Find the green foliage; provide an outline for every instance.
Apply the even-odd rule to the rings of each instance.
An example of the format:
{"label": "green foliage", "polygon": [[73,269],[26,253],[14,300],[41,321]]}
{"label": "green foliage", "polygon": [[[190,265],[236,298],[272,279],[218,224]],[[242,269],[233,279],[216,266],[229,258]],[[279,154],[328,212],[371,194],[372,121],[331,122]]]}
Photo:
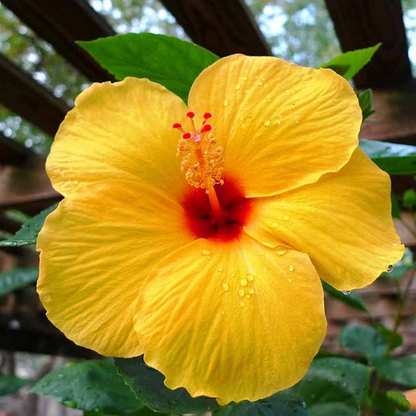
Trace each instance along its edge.
{"label": "green foliage", "polygon": [[14,376],[8,375],[0,375],[0,396],[4,396],[13,394],[20,390],[23,387],[29,384],[33,383],[34,380],[30,379],[25,379]]}
{"label": "green foliage", "polygon": [[335,289],[326,282],[322,281],[322,284],[325,292],[329,294],[329,295],[354,308],[368,313],[368,309],[367,309],[361,296],[356,292],[352,292],[345,294]]}
{"label": "green foliage", "polygon": [[126,383],[128,383],[134,392],[137,398],[141,400],[146,406],[153,410],[166,413],[201,413],[216,410],[219,406],[215,399],[204,397],[192,398],[186,390],[182,388],[171,390],[164,385],[164,377],[161,373],[145,364],[142,356],[129,359],[115,359],[116,366],[121,370],[121,374],[125,376]]}
{"label": "green foliage", "polygon": [[372,47],[350,51],[340,55],[334,58],[330,61],[320,66],[320,68],[329,68],[333,70],[343,77],[348,80],[352,79],[363,67],[369,63],[373,56],[381,46],[381,43],[378,44]]}
{"label": "green foliage", "polygon": [[378,391],[372,401],[372,407],[377,410],[380,415],[387,416],[397,416],[396,410],[400,410],[406,412],[410,409],[410,404],[404,395],[397,391],[391,390],[386,392]]}
{"label": "green foliage", "polygon": [[135,398],[134,394],[124,382],[123,378],[119,376],[113,363],[108,361],[90,361],[68,363],[48,374],[35,384],[31,391],[38,394],[50,397],[65,406],[91,412],[100,411],[110,414],[125,415],[135,414],[143,408],[143,404]]}
{"label": "green foliage", "polygon": [[410,210],[414,210],[416,207],[416,191],[413,189],[409,189],[405,191],[403,197],[403,204],[406,208]]}
{"label": "green foliage", "polygon": [[397,198],[395,194],[392,191],[391,195],[392,213],[392,217],[394,218],[401,219],[401,215],[399,203]]}
{"label": "green foliage", "polygon": [[370,360],[376,357],[382,357],[387,351],[388,340],[389,340],[391,336],[394,336],[393,340],[390,346],[390,350],[399,347],[403,342],[402,337],[398,334],[393,335],[391,331],[382,326],[378,327],[361,326],[357,325],[351,325],[343,328],[340,334],[340,346],[345,347],[359,354],[364,356],[369,360]]}
{"label": "green foliage", "polygon": [[372,363],[383,379],[387,380],[404,385],[405,386],[416,387],[416,354],[411,356],[396,358],[388,357],[383,357],[376,360]]}
{"label": "green foliage", "polygon": [[111,73],[119,80],[129,77],[147,78],[166,87],[187,102],[189,91],[194,81],[201,71],[216,61],[218,57],[202,47],[170,36],[143,33],[139,34],[129,34],[103,38],[88,42],[78,42],[97,62]]}
{"label": "green foliage", "polygon": [[354,361],[343,358],[325,358],[314,361],[305,377],[289,391],[306,402],[309,416],[359,416],[361,408],[368,391],[370,375],[370,368]]}
{"label": "green foliage", "polygon": [[51,207],[47,209],[42,211],[27,222],[23,224],[22,228],[13,236],[7,240],[0,241],[0,247],[20,247],[32,245],[36,244],[37,237],[43,225],[46,218],[50,213],[56,209],[57,203]]}
{"label": "green foliage", "polygon": [[4,272],[0,272],[0,296],[3,296],[16,290],[27,286],[31,284],[36,282],[39,274],[37,268],[25,268],[23,269],[17,269],[12,271]]}
{"label": "green foliage", "polygon": [[301,400],[292,397],[286,393],[282,392],[273,395],[268,398],[254,402],[244,401],[237,404],[232,404],[222,408],[214,412],[214,416],[274,416],[278,415],[291,416],[307,416],[308,412],[305,403]]}
{"label": "green foliage", "polygon": [[357,95],[362,112],[363,120],[363,122],[376,111],[372,109],[372,92],[371,88],[366,90],[358,93]]}
{"label": "green foliage", "polygon": [[416,174],[416,146],[397,144],[372,140],[368,140],[360,139],[360,148],[382,169],[391,175],[411,175]]}

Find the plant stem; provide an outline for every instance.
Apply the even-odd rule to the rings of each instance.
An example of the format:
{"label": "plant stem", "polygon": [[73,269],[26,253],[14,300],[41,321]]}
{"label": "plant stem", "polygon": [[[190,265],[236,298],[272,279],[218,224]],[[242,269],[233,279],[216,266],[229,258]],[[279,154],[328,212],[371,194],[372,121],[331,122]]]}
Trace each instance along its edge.
{"label": "plant stem", "polygon": [[[396,284],[398,295],[398,305],[395,317],[393,329],[391,334],[388,340],[386,350],[383,356],[388,356],[392,348],[395,339],[398,333],[398,329],[402,320],[402,312],[405,302],[410,290],[413,280],[416,275],[416,272],[413,272],[406,285],[405,289],[403,293],[401,292],[400,287],[396,280]],[[366,416],[371,416],[372,404],[378,392],[381,380],[379,373],[377,373],[371,397],[371,401],[366,411]]]}

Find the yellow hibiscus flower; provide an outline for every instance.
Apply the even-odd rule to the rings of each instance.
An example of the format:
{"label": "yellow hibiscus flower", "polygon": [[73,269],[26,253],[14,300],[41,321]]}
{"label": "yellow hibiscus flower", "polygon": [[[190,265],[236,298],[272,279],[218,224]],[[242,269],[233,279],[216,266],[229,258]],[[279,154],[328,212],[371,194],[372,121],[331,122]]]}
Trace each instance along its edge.
{"label": "yellow hibiscus flower", "polygon": [[331,70],[303,68],[276,58],[235,55],[217,61],[198,76],[189,94],[189,108],[166,88],[144,79],[127,78],[123,82],[94,84],[80,95],[60,128],[46,166],[54,187],[65,197],[55,212],[48,217],[37,241],[41,253],[38,291],[50,320],[72,341],[107,356],[132,357],[145,353],[145,362],[165,374],[168,388],[185,387],[192,396],[204,395],[217,398],[220,404],[263,398],[297,383],[306,373],[327,332],[320,277],[339,290],[352,290],[368,285],[404,254],[392,223],[389,199],[390,177],[375,166],[357,146],[362,114],[354,92],[347,82]]}

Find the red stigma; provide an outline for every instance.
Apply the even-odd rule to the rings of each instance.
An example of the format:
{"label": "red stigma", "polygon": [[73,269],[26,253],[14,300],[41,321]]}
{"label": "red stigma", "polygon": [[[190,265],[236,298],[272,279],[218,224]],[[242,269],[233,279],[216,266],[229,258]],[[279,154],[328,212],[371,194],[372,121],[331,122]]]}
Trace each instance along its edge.
{"label": "red stigma", "polygon": [[182,138],[184,139],[188,139],[192,136],[191,135],[190,133],[187,133],[183,134]]}
{"label": "red stigma", "polygon": [[205,120],[206,120],[212,117],[212,114],[207,112],[207,114],[206,112],[203,116]]}
{"label": "red stigma", "polygon": [[195,113],[193,112],[189,112],[185,115],[188,117],[192,119],[193,117],[194,119]]}
{"label": "red stigma", "polygon": [[207,125],[209,124],[205,125],[202,129],[201,132],[207,132],[211,131],[212,128],[211,125]]}
{"label": "red stigma", "polygon": [[174,123],[172,126],[172,128],[177,129],[179,129],[183,126],[179,123]]}

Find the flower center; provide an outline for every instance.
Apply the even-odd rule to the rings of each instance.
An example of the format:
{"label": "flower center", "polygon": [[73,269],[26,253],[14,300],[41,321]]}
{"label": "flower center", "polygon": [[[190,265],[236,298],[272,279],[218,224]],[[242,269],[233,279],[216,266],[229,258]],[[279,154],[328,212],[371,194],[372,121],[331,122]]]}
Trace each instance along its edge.
{"label": "flower center", "polygon": [[214,188],[222,214],[220,218],[216,216],[209,199],[209,194],[206,194],[203,189],[189,188],[181,202],[185,212],[185,222],[187,227],[196,238],[203,238],[212,239],[218,242],[227,242],[239,238],[248,219],[252,211],[251,200],[244,197],[243,193],[237,182],[233,178],[225,177],[223,185],[218,184],[214,185]]}
{"label": "flower center", "polygon": [[207,124],[207,120],[213,116],[209,113],[205,113],[203,122],[201,127],[197,129],[193,120],[195,115],[193,112],[188,112],[187,117],[191,120],[192,130],[189,132],[185,131],[180,123],[174,123],[172,127],[182,132],[182,138],[178,141],[177,156],[182,159],[181,166],[181,170],[185,173],[185,178],[190,185],[197,189],[203,189],[208,196],[213,215],[219,223],[225,221],[225,214],[219,202],[214,185],[223,185],[224,181],[222,180],[223,168],[223,148],[220,146],[216,146],[216,140],[211,132],[212,128],[210,124]]}

